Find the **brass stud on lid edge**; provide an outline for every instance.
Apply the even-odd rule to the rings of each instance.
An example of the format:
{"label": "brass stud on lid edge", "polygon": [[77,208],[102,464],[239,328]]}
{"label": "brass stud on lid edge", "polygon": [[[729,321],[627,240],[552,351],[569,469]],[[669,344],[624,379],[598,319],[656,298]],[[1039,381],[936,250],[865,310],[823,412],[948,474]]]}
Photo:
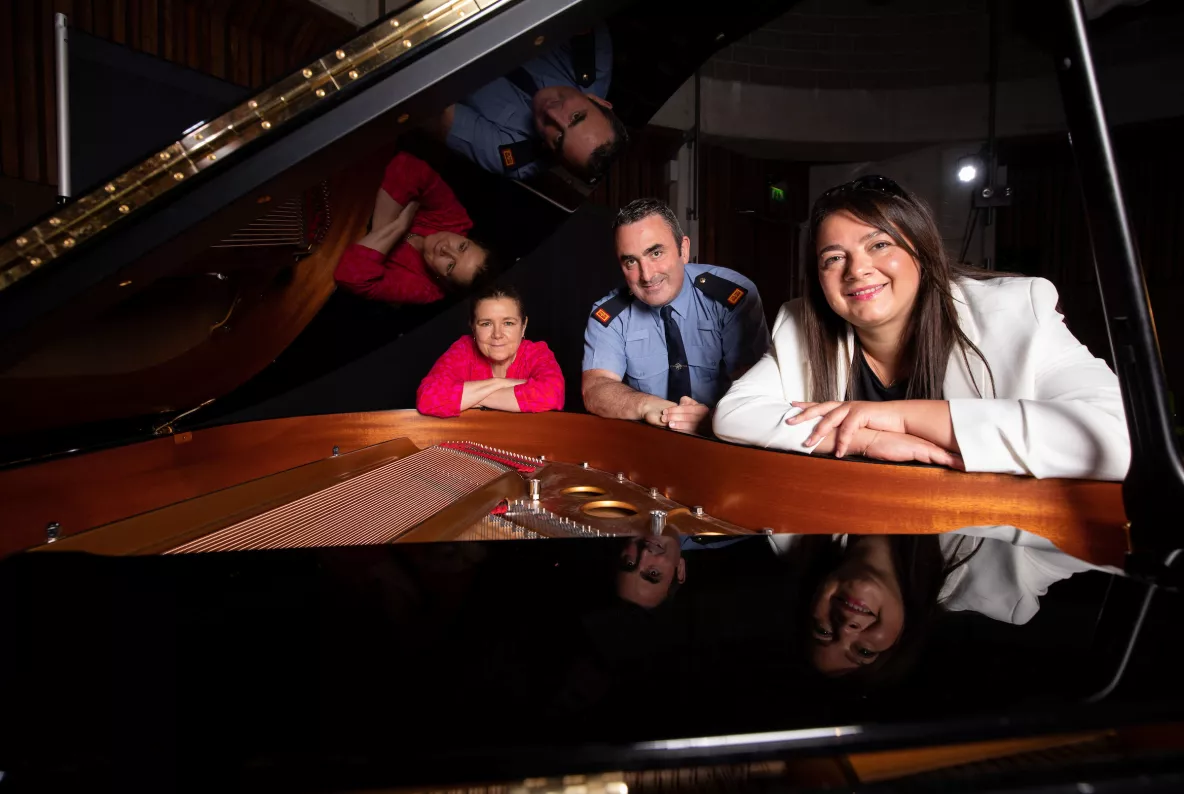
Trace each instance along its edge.
{"label": "brass stud on lid edge", "polygon": [[303,76],[306,78],[311,78],[313,73],[311,69],[307,68],[305,68],[302,72]]}

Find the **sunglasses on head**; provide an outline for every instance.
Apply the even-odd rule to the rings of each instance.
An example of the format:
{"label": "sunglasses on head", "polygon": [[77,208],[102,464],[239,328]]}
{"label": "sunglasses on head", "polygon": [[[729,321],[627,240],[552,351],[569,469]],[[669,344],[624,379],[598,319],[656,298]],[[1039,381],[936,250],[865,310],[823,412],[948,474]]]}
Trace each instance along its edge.
{"label": "sunglasses on head", "polygon": [[897,198],[907,198],[907,194],[902,187],[893,180],[884,176],[872,175],[866,175],[849,182],[832,188],[823,193],[819,200],[821,201],[856,192],[874,192]]}

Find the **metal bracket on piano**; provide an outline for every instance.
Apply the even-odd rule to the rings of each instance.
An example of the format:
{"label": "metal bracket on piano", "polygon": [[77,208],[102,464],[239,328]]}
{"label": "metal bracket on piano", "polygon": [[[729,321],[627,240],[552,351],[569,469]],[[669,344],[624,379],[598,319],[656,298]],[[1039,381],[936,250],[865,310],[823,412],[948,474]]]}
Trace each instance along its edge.
{"label": "metal bracket on piano", "polygon": [[558,515],[540,506],[537,501],[525,500],[515,500],[510,502],[507,511],[501,517],[529,530],[544,533],[548,532],[575,537],[612,537],[618,533],[605,532]]}
{"label": "metal bracket on piano", "polygon": [[153,427],[153,436],[160,436],[170,435],[174,433],[174,425],[183,418],[190,415],[216,401],[212,398],[191,409],[179,414],[169,421]]}

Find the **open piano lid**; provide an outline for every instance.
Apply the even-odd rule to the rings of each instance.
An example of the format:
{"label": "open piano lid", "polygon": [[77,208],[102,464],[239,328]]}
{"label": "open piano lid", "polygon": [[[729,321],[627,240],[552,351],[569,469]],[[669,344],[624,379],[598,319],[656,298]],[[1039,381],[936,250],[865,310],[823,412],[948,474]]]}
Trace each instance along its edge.
{"label": "open piano lid", "polygon": [[[618,0],[421,0],[383,18],[334,51],[296,71],[127,170],[104,181],[0,245],[0,439],[44,437],[48,431],[65,430],[61,442],[18,443],[14,449],[44,452],[89,445],[77,428],[111,420],[131,420],[97,435],[105,440],[142,437],[177,416],[230,393],[264,369],[296,338],[334,290],[332,270],[343,249],[364,233],[381,172],[372,153],[389,152],[399,136],[465,94],[532,57],[542,47],[584,30],[626,4]],[[701,33],[701,58],[768,19],[779,4],[760,2]],[[631,123],[644,123],[657,107],[637,102]],[[670,94],[690,74],[667,74]]]}

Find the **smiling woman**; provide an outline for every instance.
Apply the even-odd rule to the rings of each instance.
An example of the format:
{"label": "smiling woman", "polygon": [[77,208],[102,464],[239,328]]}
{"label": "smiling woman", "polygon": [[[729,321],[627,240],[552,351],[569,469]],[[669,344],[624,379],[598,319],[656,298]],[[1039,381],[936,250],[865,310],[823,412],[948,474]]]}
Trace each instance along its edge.
{"label": "smiling woman", "polygon": [[511,287],[489,286],[473,297],[470,323],[472,332],[456,341],[435,364],[418,389],[416,407],[423,414],[444,417],[455,416],[469,408],[484,408],[514,412],[537,412],[563,409],[564,380],[557,362],[545,342],[531,342],[524,338],[527,322],[521,299]]}
{"label": "smiling woman", "polygon": [[784,304],[774,325],[772,349],[719,402],[713,428],[722,439],[763,447],[938,464],[969,471],[1122,480],[1129,466],[1130,446],[1117,378],[1065,328],[1054,286],[1043,279],[1013,277],[951,265],[928,207],[888,178],[868,176],[829,190],[814,204],[809,239],[817,260],[817,279],[809,279],[808,297]]}

